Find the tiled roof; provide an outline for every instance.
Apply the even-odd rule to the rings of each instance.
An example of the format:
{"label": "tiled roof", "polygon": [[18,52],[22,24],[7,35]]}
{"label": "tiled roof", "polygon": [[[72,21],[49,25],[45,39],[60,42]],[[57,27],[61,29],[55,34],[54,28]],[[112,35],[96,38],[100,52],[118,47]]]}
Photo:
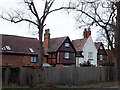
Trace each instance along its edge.
{"label": "tiled roof", "polygon": [[102,42],[96,42],[94,43],[97,49],[99,49],[100,46]]}
{"label": "tiled roof", "polygon": [[60,47],[67,37],[67,36],[63,37],[55,38],[50,39],[49,47],[48,52],[56,52],[58,49]]}
{"label": "tiled roof", "polygon": [[[1,37],[2,35],[2,48],[8,46],[10,46],[11,50],[10,51],[8,50],[2,50],[3,53],[10,53],[25,54],[37,54],[38,52],[38,43],[39,43],[37,39],[38,38],[31,38],[18,36],[12,35],[6,35],[0,34]],[[30,52],[29,48],[32,48],[34,52]]]}
{"label": "tiled roof", "polygon": [[73,46],[75,47],[76,51],[82,51],[82,47],[83,49],[85,42],[86,44],[87,38],[84,39],[80,39],[72,40]]}

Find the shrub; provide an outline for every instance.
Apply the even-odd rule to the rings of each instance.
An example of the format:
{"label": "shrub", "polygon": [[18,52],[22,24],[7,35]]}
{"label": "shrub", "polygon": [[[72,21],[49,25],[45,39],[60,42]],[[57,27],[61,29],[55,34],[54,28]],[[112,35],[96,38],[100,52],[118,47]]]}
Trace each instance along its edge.
{"label": "shrub", "polygon": [[86,67],[95,66],[91,64],[90,61],[86,61],[88,62],[84,61],[84,63],[80,64],[81,67]]}

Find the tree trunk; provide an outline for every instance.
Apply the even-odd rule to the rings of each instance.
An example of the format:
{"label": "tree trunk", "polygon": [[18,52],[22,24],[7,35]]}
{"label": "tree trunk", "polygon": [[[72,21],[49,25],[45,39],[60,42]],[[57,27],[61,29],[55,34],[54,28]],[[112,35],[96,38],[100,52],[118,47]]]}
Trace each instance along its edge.
{"label": "tree trunk", "polygon": [[39,48],[38,52],[39,50],[38,55],[39,66],[37,67],[41,68],[43,64],[41,63],[43,63],[44,55],[44,51],[42,39],[43,33],[43,26],[40,26],[38,27],[39,31]]}
{"label": "tree trunk", "polygon": [[116,73],[117,77],[116,77],[119,81],[120,79],[120,1],[118,2],[117,3],[117,18],[116,23],[117,27],[116,32],[116,44],[115,42],[116,46],[116,71],[117,69]]}

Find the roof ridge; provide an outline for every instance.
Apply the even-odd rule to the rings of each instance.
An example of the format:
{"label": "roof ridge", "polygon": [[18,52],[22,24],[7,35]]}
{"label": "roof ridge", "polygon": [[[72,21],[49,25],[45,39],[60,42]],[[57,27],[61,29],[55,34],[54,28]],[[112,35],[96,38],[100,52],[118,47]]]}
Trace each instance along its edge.
{"label": "roof ridge", "polygon": [[80,39],[76,39],[71,41],[80,40],[85,40],[83,39],[87,40],[89,38],[84,38]]}
{"label": "roof ridge", "polygon": [[28,37],[15,35],[4,34],[0,34],[0,35],[5,36],[17,37],[21,38],[32,39],[36,39],[38,38]]}
{"label": "roof ridge", "polygon": [[101,42],[93,42],[96,43],[103,43]]}
{"label": "roof ridge", "polygon": [[61,37],[51,38],[49,39],[56,39],[63,38],[67,38],[69,36],[65,36]]}

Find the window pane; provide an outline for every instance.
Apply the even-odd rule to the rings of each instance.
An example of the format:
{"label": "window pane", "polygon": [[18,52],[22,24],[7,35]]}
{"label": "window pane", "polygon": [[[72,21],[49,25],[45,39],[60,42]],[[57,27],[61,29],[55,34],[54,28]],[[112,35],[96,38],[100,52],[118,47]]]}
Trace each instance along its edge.
{"label": "window pane", "polygon": [[8,50],[11,50],[10,46],[6,46],[7,51]]}
{"label": "window pane", "polygon": [[33,57],[31,57],[31,62],[33,62]]}
{"label": "window pane", "polygon": [[69,47],[69,43],[65,43],[65,47]]}
{"label": "window pane", "polygon": [[103,49],[101,45],[100,49],[102,50]]}
{"label": "window pane", "polygon": [[34,58],[34,62],[37,62],[37,60],[35,56]]}
{"label": "window pane", "polygon": [[88,52],[88,59],[92,59],[93,57],[93,52]]}
{"label": "window pane", "polygon": [[30,52],[34,53],[33,52],[35,51],[31,48],[29,48]]}
{"label": "window pane", "polygon": [[67,58],[69,58],[69,53],[67,51],[65,54],[65,58],[69,59]]}
{"label": "window pane", "polygon": [[100,60],[103,60],[103,56],[101,54],[100,56]]}

